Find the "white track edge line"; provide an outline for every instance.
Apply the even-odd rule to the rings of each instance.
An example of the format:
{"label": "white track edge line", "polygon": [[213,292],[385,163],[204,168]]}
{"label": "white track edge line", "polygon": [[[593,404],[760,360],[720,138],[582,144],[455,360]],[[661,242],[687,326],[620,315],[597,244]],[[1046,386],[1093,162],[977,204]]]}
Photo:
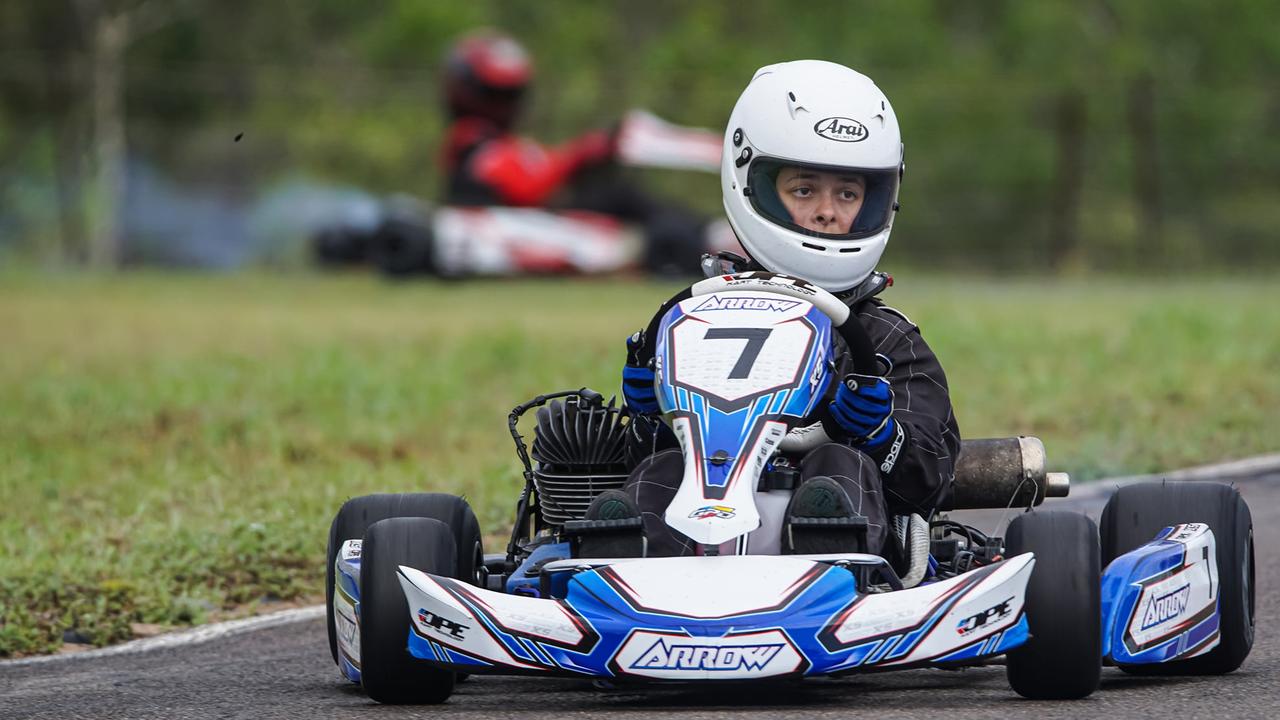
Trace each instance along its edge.
{"label": "white track edge line", "polygon": [[0,660],[0,668],[85,659],[91,659],[148,652],[162,649],[194,645],[225,637],[282,625],[312,620],[324,617],[325,605],[314,605],[300,608],[279,611],[270,614],[204,625],[187,630],[134,640],[118,645],[79,652],[27,657],[9,660]]}
{"label": "white track edge line", "polygon": [[1117,488],[1137,483],[1163,480],[1180,482],[1185,481],[1243,481],[1280,474],[1280,453],[1272,453],[1227,462],[1198,466],[1161,473],[1105,478],[1073,484],[1067,499],[1085,499],[1109,494]]}

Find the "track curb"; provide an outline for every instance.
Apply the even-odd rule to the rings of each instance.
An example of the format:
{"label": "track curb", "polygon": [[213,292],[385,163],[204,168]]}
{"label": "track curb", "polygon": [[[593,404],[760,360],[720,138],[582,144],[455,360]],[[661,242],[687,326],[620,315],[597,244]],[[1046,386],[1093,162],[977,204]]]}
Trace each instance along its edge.
{"label": "track curb", "polygon": [[163,649],[195,645],[226,637],[282,625],[322,618],[325,611],[325,605],[314,605],[257,616],[201,626],[187,630],[134,640],[118,645],[79,652],[37,656],[0,661],[0,668],[23,666],[142,653]]}

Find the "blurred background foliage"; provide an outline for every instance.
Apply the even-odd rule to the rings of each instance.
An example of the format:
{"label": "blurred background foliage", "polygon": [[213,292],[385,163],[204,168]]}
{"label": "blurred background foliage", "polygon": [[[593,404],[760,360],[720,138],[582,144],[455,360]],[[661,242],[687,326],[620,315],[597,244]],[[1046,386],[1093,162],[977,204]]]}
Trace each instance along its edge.
{"label": "blurred background foliage", "polygon": [[[1170,271],[1268,267],[1280,263],[1275,227],[1280,226],[1280,3],[1275,0],[1080,0],[949,2],[942,0],[840,3],[537,0],[252,2],[248,0],[9,0],[0,14],[0,257],[54,265],[87,263],[104,266],[153,261],[225,266],[288,259],[271,227],[272,218],[333,211],[331,206],[397,190],[434,199],[441,176],[436,152],[444,125],[438,78],[440,60],[451,39],[479,25],[510,31],[531,49],[539,74],[522,131],[549,142],[615,121],[630,107],[645,107],[675,122],[719,129],[754,69],[769,62],[812,56],[844,63],[870,74],[892,98],[903,124],[907,162],[902,214],[888,260],[937,269]],[[649,182],[711,212],[719,206],[718,188],[713,177],[652,172]]]}

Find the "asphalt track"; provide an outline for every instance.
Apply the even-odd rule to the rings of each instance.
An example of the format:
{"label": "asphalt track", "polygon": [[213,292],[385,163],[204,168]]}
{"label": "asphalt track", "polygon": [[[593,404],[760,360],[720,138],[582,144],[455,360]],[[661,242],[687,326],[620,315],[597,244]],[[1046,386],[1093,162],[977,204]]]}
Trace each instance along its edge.
{"label": "asphalt track", "polygon": [[[955,671],[921,670],[779,684],[758,683],[717,687],[672,686],[602,690],[580,681],[516,678],[475,678],[461,685],[447,705],[431,707],[392,707],[373,704],[355,687],[341,680],[329,656],[322,619],[268,627],[194,644],[123,655],[74,657],[26,665],[0,664],[0,718],[348,718],[455,717],[485,718],[589,716],[607,712],[636,717],[726,718],[746,716],[773,717],[982,718],[1178,717],[1191,718],[1280,717],[1280,644],[1274,631],[1280,611],[1280,474],[1272,473],[1238,482],[1253,512],[1257,552],[1258,630],[1254,649],[1242,668],[1229,676],[1206,678],[1138,678],[1104,668],[1101,690],[1086,700],[1070,702],[1033,702],[1020,699],[1008,688],[1003,667],[994,666]],[[1077,498],[1049,501],[1057,506],[1081,508],[1097,518],[1106,495],[1092,488],[1078,488]],[[984,528],[998,521],[1001,513],[985,513],[965,518]]]}

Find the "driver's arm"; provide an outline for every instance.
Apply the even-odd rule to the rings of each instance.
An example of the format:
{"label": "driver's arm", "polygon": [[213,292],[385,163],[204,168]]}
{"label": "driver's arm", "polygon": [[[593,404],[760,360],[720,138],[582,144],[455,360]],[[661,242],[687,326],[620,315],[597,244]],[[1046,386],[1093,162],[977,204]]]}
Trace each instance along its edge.
{"label": "driver's arm", "polygon": [[869,303],[859,309],[858,318],[867,330],[877,351],[890,359],[892,367],[885,376],[893,391],[893,417],[900,432],[870,454],[880,466],[885,490],[892,510],[917,512],[925,516],[943,502],[950,490],[960,446],[960,434],[949,397],[947,381],[941,365],[934,353],[925,342],[916,326],[895,311]]}

